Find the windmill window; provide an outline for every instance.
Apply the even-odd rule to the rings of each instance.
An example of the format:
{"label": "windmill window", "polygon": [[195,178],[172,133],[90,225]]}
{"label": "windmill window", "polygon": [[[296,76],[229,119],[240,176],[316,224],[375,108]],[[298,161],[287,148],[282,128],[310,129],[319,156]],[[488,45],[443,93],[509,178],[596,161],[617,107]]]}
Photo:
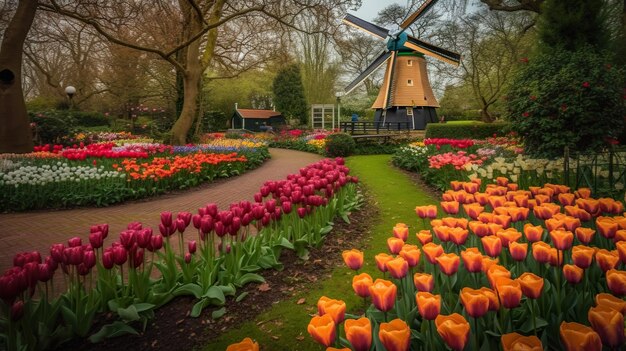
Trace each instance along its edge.
{"label": "windmill window", "polygon": [[412,60],[407,60],[407,66],[412,66]]}
{"label": "windmill window", "polygon": [[407,116],[413,116],[413,108],[411,107],[407,107]]}
{"label": "windmill window", "polygon": [[408,79],[407,84],[407,86],[413,86],[413,81],[412,79]]}

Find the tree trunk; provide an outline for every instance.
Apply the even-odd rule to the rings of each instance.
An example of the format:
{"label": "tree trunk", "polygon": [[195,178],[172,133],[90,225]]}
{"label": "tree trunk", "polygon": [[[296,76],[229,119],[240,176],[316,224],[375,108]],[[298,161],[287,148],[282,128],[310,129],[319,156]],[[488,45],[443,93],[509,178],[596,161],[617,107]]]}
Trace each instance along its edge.
{"label": "tree trunk", "polygon": [[23,53],[23,45],[34,19],[37,7],[37,0],[20,0],[16,11],[5,31],[3,40],[0,49],[0,153],[27,153],[33,151],[33,141],[22,88],[22,74],[21,70]]}
{"label": "tree trunk", "polygon": [[494,120],[493,116],[489,113],[488,109],[490,105],[491,104],[488,104],[484,98],[483,96],[481,99],[482,104],[481,115],[481,120],[486,123],[492,123]]}

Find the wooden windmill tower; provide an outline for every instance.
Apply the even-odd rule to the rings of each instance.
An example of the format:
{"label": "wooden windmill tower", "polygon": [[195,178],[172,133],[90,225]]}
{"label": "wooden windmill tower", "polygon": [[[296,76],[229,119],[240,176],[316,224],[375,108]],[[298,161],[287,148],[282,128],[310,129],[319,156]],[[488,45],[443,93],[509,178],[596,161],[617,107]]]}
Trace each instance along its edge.
{"label": "wooden windmill tower", "polygon": [[435,58],[456,66],[460,64],[460,55],[408,35],[405,30],[432,7],[439,0],[427,0],[400,25],[399,31],[393,32],[389,30],[348,14],[344,19],[345,23],[384,40],[387,46],[365,70],[351,83],[345,88],[346,94],[349,93],[381,66],[386,63],[387,67],[381,88],[377,98],[372,106],[375,111],[375,122],[408,122],[413,129],[425,129],[427,123],[437,121],[436,110],[439,106],[429,83],[424,55]]}

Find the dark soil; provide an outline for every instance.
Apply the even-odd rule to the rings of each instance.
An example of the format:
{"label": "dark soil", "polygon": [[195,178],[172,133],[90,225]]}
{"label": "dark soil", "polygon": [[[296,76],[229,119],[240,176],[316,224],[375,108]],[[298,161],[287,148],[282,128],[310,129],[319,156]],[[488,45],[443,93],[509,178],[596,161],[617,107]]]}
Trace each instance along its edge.
{"label": "dark soil", "polygon": [[[237,327],[244,322],[252,320],[276,303],[290,298],[298,292],[308,288],[310,284],[323,279],[333,268],[343,264],[341,256],[335,253],[356,247],[361,243],[364,235],[373,224],[378,211],[368,198],[361,210],[350,214],[351,225],[340,220],[336,221],[333,231],[329,233],[322,247],[318,249],[311,249],[308,261],[299,260],[293,251],[284,249],[280,260],[284,265],[284,271],[267,270],[259,273],[265,278],[268,289],[259,288],[261,284],[252,283],[237,291],[237,295],[247,291],[248,295],[241,301],[236,303],[232,297],[227,298],[226,306],[227,314],[220,319],[212,320],[211,313],[218,308],[206,308],[198,318],[189,317],[190,311],[195,302],[193,297],[179,297],[155,311],[155,318],[149,322],[146,330],[139,335],[128,335],[106,340],[98,344],[92,344],[86,339],[75,339],[61,346],[56,350],[84,350],[107,351],[130,348],[134,351],[145,350],[155,351],[190,350],[205,345],[226,331]],[[110,315],[101,317],[101,321],[94,326],[92,333],[97,331],[104,324],[112,322]]]}

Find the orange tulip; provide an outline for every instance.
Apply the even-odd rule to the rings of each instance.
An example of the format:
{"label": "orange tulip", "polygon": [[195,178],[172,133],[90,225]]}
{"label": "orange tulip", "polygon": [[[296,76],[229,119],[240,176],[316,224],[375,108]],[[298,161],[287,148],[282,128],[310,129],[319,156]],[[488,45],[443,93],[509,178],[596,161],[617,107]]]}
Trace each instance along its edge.
{"label": "orange tulip", "polygon": [[509,184],[509,179],[505,177],[497,177],[496,180],[496,184],[499,186],[507,186],[508,182]]}
{"label": "orange tulip", "polygon": [[507,189],[510,191],[517,191],[519,187],[519,185],[515,183],[511,183],[507,184]]}
{"label": "orange tulip", "polygon": [[451,228],[445,225],[439,225],[441,226],[437,226],[433,227],[433,230],[438,239],[442,242],[448,242],[449,240],[449,232]]}
{"label": "orange tulip", "polygon": [[452,190],[455,191],[461,190],[463,187],[463,182],[454,180],[449,182]]}
{"label": "orange tulip", "polygon": [[600,234],[606,238],[614,238],[615,234],[619,227],[617,222],[613,218],[609,217],[598,217],[596,220],[596,226]]}
{"label": "orange tulip", "polygon": [[563,193],[557,195],[557,198],[560,204],[564,206],[570,206],[574,204],[575,200],[575,195],[570,193]]}
{"label": "orange tulip", "polygon": [[523,230],[527,240],[530,242],[534,242],[541,241],[541,239],[543,235],[544,229],[542,226],[538,225],[539,226],[534,226],[530,223],[526,223],[524,226]]}
{"label": "orange tulip", "polygon": [[[618,229],[616,232],[614,237],[613,240],[616,243],[622,241],[626,241],[626,230],[622,229]],[[619,222],[618,225],[619,227]]]}
{"label": "orange tulip", "polygon": [[440,219],[442,220],[443,225],[447,226],[451,228],[456,227],[456,224],[458,219],[455,217],[444,217]]}
{"label": "orange tulip", "polygon": [[607,270],[606,275],[607,285],[609,289],[613,294],[618,296],[622,296],[626,295],[626,271],[616,270],[617,269],[612,269],[608,271]]}
{"label": "orange tulip", "polygon": [[445,201],[454,201],[453,192],[453,190],[446,190],[442,195],[442,200]]}
{"label": "orange tulip", "polygon": [[539,219],[545,220],[550,218],[554,215],[553,214],[549,207],[545,206],[543,204],[536,206],[533,209],[533,214]]}
{"label": "orange tulip", "polygon": [[454,227],[456,228],[451,228],[448,233],[449,235],[450,241],[457,245],[463,245],[467,239],[469,232],[467,229],[465,229],[458,227]]}
{"label": "orange tulip", "polygon": [[485,208],[479,204],[477,203],[473,203],[471,204],[464,204],[463,207],[465,212],[468,216],[474,220],[476,220],[480,214],[481,213],[483,212]]}
{"label": "orange tulip", "polygon": [[497,232],[497,236],[500,240],[502,242],[502,246],[506,247],[508,248],[510,243],[515,242],[516,242],[522,237],[522,233],[518,231],[514,228],[509,228],[504,230]]}
{"label": "orange tulip", "polygon": [[487,255],[491,257],[497,257],[501,253],[502,247],[502,242],[500,238],[496,236],[492,235],[490,236],[486,236],[481,238],[481,241],[483,245],[484,250]]}
{"label": "orange tulip", "polygon": [[399,256],[386,262],[387,269],[392,277],[398,279],[402,279],[407,274],[409,265],[407,261],[403,257]]}
{"label": "orange tulip", "polygon": [[564,224],[563,221],[554,217],[546,220],[545,221],[545,225],[549,233],[550,232],[554,230],[555,230],[564,228]]}
{"label": "orange tulip", "polygon": [[470,229],[476,236],[481,237],[488,235],[490,235],[488,225],[480,221],[471,221],[468,225]]}
{"label": "orange tulip", "polygon": [[423,206],[419,206],[415,207],[416,214],[422,219],[427,218],[433,219],[437,217],[437,206],[435,205],[427,205]]}
{"label": "orange tulip", "polygon": [[494,223],[488,223],[487,225],[489,229],[490,235],[496,236],[498,232],[503,230],[503,229],[502,225]]}
{"label": "orange tulip", "polygon": [[586,222],[591,220],[592,216],[590,213],[576,205],[577,206],[566,206],[564,207],[566,214],[579,219],[580,220]]}
{"label": "orange tulip", "polygon": [[415,245],[411,245],[405,244],[402,248],[399,254],[400,256],[406,260],[409,266],[409,267],[413,267],[417,265],[419,262],[421,256],[421,252],[417,246]]}
{"label": "orange tulip", "polygon": [[490,194],[477,192],[473,194],[476,201],[476,202],[482,206],[484,206],[487,204],[488,204],[489,195]]}
{"label": "orange tulip", "polygon": [[404,223],[398,223],[393,229],[393,236],[400,239],[404,241],[407,241],[408,237],[409,229]]}
{"label": "orange tulip", "polygon": [[257,351],[259,350],[259,346],[257,342],[254,342],[251,338],[247,337],[241,341],[241,342],[229,345],[226,350],[227,351]]}
{"label": "orange tulip", "polygon": [[595,233],[595,230],[594,230],[590,228],[580,227],[575,229],[575,231],[577,239],[581,242],[585,244],[589,244],[592,240]]}
{"label": "orange tulip", "polygon": [[505,308],[514,308],[520,305],[522,295],[522,291],[521,286],[519,282],[505,277],[501,277],[496,280],[496,285],[495,287],[499,297],[502,304]]}
{"label": "orange tulip", "polygon": [[355,249],[350,249],[352,250],[346,250],[342,252],[342,256],[345,263],[350,269],[354,270],[358,270],[362,267],[364,258],[363,256],[363,252]]}
{"label": "orange tulip", "polygon": [[385,253],[381,253],[376,255],[375,254],[375,259],[378,269],[382,272],[387,272],[387,269],[386,262],[394,258],[393,257]]}
{"label": "orange tulip", "polygon": [[480,185],[474,182],[464,182],[463,185],[463,189],[468,193],[472,194],[476,193],[479,189],[479,187]]}
{"label": "orange tulip", "polygon": [[400,251],[403,245],[404,245],[404,241],[401,239],[393,237],[391,237],[387,239],[387,245],[389,250],[391,254],[397,255]]}
{"label": "orange tulip", "polygon": [[540,277],[534,274],[529,272],[525,272],[519,277],[517,279],[521,286],[523,294],[528,298],[533,299],[538,299],[540,296],[543,289],[544,282],[543,278]]}
{"label": "orange tulip", "polygon": [[551,248],[550,251],[550,260],[549,264],[554,267],[557,266],[561,266],[563,262],[564,256],[563,258],[563,253],[555,248]]}
{"label": "orange tulip", "polygon": [[352,346],[355,351],[366,351],[370,349],[372,342],[372,329],[371,324],[369,319],[365,317],[357,319],[347,319],[344,324],[345,328],[346,338],[350,342]]}
{"label": "orange tulip", "polygon": [[512,219],[508,214],[508,210],[503,211],[507,214],[498,215],[494,215],[493,218],[493,223],[499,224],[500,225],[505,229],[509,227],[511,223]]}
{"label": "orange tulip", "polygon": [[416,297],[416,301],[419,312],[423,319],[428,320],[433,320],[439,315],[441,307],[441,295],[434,295],[428,292],[417,292]]}
{"label": "orange tulip", "polygon": [[510,271],[503,266],[499,265],[494,265],[488,269],[486,273],[489,281],[492,288],[496,288],[497,280],[501,278],[505,278],[510,279],[511,275]]}
{"label": "orange tulip", "polygon": [[525,260],[527,255],[528,245],[528,243],[524,243],[512,242],[509,245],[509,250],[513,260],[521,262]]}
{"label": "orange tulip", "polygon": [[476,290],[468,287],[464,287],[460,293],[460,299],[468,315],[474,318],[479,318],[485,315],[489,311],[490,299],[479,290]]}
{"label": "orange tulip", "polygon": [[537,262],[545,264],[546,263],[550,262],[550,252],[551,248],[547,243],[540,241],[532,243],[532,253],[534,258]]}
{"label": "orange tulip", "polygon": [[622,203],[611,198],[600,198],[599,200],[598,198],[599,205],[601,212],[607,213],[615,215],[618,214],[624,210],[623,205]]}
{"label": "orange tulip", "polygon": [[435,227],[443,225],[443,221],[440,219],[432,219],[430,222],[431,227]]}
{"label": "orange tulip", "polygon": [[545,194],[538,194],[534,196],[534,198],[536,201],[538,205],[546,204],[550,202],[551,201],[551,197]]}
{"label": "orange tulip", "polygon": [[567,264],[563,266],[563,274],[566,280],[571,284],[578,284],[582,279],[584,274],[584,270],[576,265]]}
{"label": "orange tulip", "polygon": [[599,305],[589,309],[588,314],[588,319],[592,327],[599,335],[602,341],[603,345],[615,348],[621,346],[624,342],[625,338],[624,331],[624,317],[620,312],[606,306]]}
{"label": "orange tulip", "polygon": [[460,257],[453,253],[449,253],[447,254],[443,254],[436,258],[438,264],[441,271],[448,276],[452,275],[457,272],[460,261]]}
{"label": "orange tulip", "polygon": [[500,307],[499,300],[497,295],[495,291],[486,287],[481,287],[481,288],[477,290],[479,291],[485,296],[489,299],[489,311],[497,311]]}
{"label": "orange tulip", "polygon": [[432,291],[434,287],[434,279],[432,275],[427,273],[415,273],[413,278],[414,284],[417,290],[421,292],[432,292]]}
{"label": "orange tulip", "polygon": [[381,279],[376,279],[373,285],[371,285],[369,289],[372,302],[377,309],[384,312],[390,310],[394,307],[397,291],[397,286],[390,281]]}
{"label": "orange tulip", "polygon": [[460,190],[452,193],[453,197],[453,201],[459,202],[461,204],[467,204],[475,202],[475,198],[474,198],[473,194],[468,193],[464,190]]}
{"label": "orange tulip", "polygon": [[488,201],[490,205],[493,209],[503,206],[503,205],[506,201],[506,199],[504,196],[500,196],[492,195],[490,197],[489,195]]}
{"label": "orange tulip", "polygon": [[590,198],[586,199],[580,198],[575,201],[575,203],[578,207],[595,216],[595,215],[599,214],[600,209],[599,202],[598,200]]}
{"label": "orange tulip", "polygon": [[620,241],[615,244],[616,248],[617,251],[620,258],[621,263],[625,264],[626,262],[626,241]]}
{"label": "orange tulip", "polygon": [[421,230],[416,234],[417,238],[422,245],[424,245],[430,242],[432,242],[433,238],[432,234],[430,230]]}
{"label": "orange tulip", "polygon": [[572,247],[574,236],[573,232],[562,230],[554,230],[550,232],[550,236],[555,248],[559,250],[567,250]]}
{"label": "orange tulip", "polygon": [[488,256],[484,255],[483,254],[482,263],[482,272],[488,272],[489,268],[490,268],[494,265],[498,265],[499,263],[497,258],[492,258]]}
{"label": "orange tulip", "polygon": [[437,316],[435,320],[437,331],[448,347],[456,351],[460,351],[464,349],[469,338],[470,326],[463,316],[457,313],[445,316],[441,315]]}
{"label": "orange tulip", "polygon": [[387,323],[380,323],[379,339],[387,351],[404,351],[409,350],[411,331],[408,325],[402,319],[395,319]]}
{"label": "orange tulip", "polygon": [[353,289],[358,296],[363,298],[370,297],[369,288],[373,283],[372,277],[366,273],[362,273],[353,277],[352,285]]}
{"label": "orange tulip", "polygon": [[308,325],[307,329],[308,333],[312,336],[315,341],[327,347],[333,344],[336,334],[336,330],[334,321],[330,315],[326,314],[327,315],[313,317]]}
{"label": "orange tulip", "polygon": [[609,251],[605,249],[601,249],[596,252],[595,256],[596,262],[603,272],[606,272],[611,269],[614,269],[619,261],[619,257],[618,253],[614,250],[613,251]]}
{"label": "orange tulip", "polygon": [[582,225],[580,220],[581,219],[570,216],[564,216],[562,220],[563,222],[564,227],[569,231],[574,231],[579,227]]}
{"label": "orange tulip", "polygon": [[605,293],[600,293],[595,296],[595,301],[597,305],[603,305],[611,308],[623,314],[626,312],[626,301],[620,298],[618,298],[611,294]]}
{"label": "orange tulip", "polygon": [[513,199],[517,206],[525,208],[529,208],[528,207],[529,196],[525,194],[521,195],[515,195],[513,198]]}
{"label": "orange tulip", "polygon": [[494,213],[488,212],[483,212],[478,216],[478,220],[484,223],[492,223],[493,221],[493,219]]}
{"label": "orange tulip", "polygon": [[422,250],[424,254],[428,260],[431,264],[435,264],[436,262],[436,258],[441,255],[442,255],[444,251],[442,246],[440,245],[435,244],[431,242],[432,243],[428,243],[422,247]]}
{"label": "orange tulip", "polygon": [[468,248],[461,252],[461,257],[463,261],[466,270],[471,273],[482,272],[482,266],[483,256],[481,252],[476,247],[472,247]]}
{"label": "orange tulip", "polygon": [[516,333],[509,333],[501,336],[501,341],[502,347],[504,351],[516,351],[520,350],[529,351],[543,351],[543,346],[540,340],[537,336],[524,336],[520,334]]}
{"label": "orange tulip", "polygon": [[560,337],[566,351],[602,351],[602,344],[599,335],[594,330],[587,326],[574,322],[569,323],[567,322],[562,322],[560,326]]}
{"label": "orange tulip", "polygon": [[317,308],[318,306],[318,313],[320,316],[325,315],[329,315],[332,317],[335,324],[338,325],[343,321],[345,317],[346,305],[344,301],[340,300],[332,299],[322,296],[318,301]]}
{"label": "orange tulip", "polygon": [[626,229],[626,217],[622,216],[616,216],[612,218],[614,218],[615,222],[617,222],[620,229]]}
{"label": "orange tulip", "polygon": [[582,245],[577,245],[572,248],[572,260],[575,265],[581,268],[586,269],[591,265],[595,252],[594,248]]}
{"label": "orange tulip", "polygon": [[512,222],[515,222],[526,221],[528,217],[530,209],[523,207],[508,207],[508,213],[511,218]]}
{"label": "orange tulip", "polygon": [[574,194],[575,194],[577,198],[581,198],[586,199],[590,197],[591,195],[591,189],[587,188],[578,188],[580,189],[576,190]]}
{"label": "orange tulip", "polygon": [[459,210],[459,202],[457,201],[443,201],[440,203],[441,207],[445,213],[450,214],[458,214]]}

